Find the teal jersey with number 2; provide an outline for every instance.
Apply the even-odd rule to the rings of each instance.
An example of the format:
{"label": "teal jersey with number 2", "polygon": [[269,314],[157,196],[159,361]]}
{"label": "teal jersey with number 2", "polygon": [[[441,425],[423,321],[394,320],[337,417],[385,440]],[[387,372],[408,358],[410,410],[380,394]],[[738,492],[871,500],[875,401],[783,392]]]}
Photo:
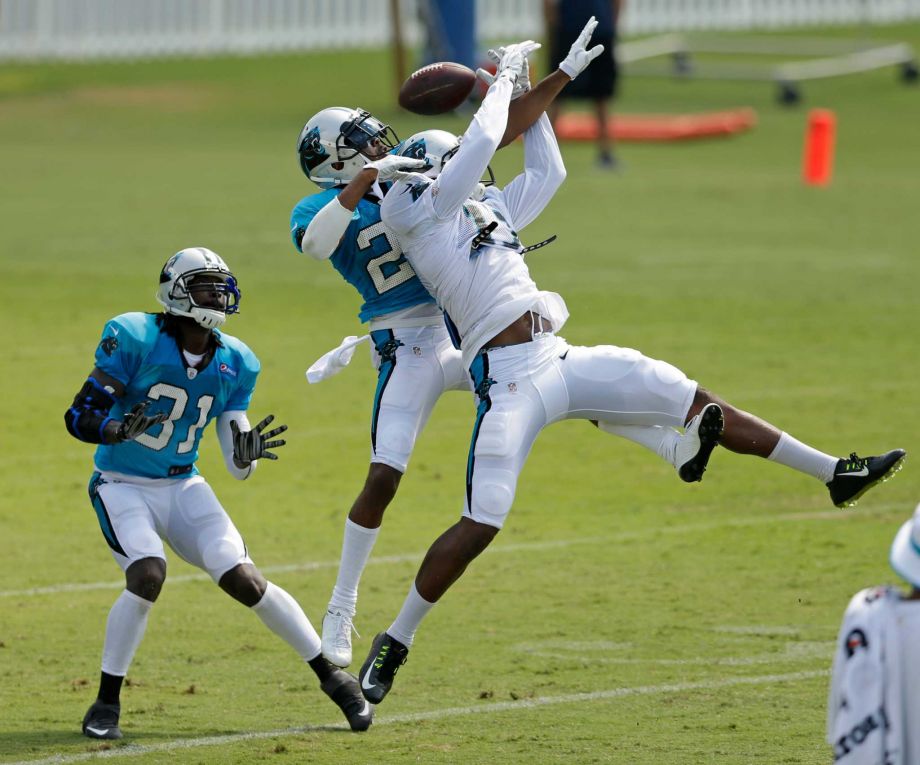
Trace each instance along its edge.
{"label": "teal jersey with number 2", "polygon": [[94,460],[98,469],[152,478],[186,478],[199,473],[195,465],[201,435],[210,421],[225,411],[247,411],[260,368],[259,361],[248,347],[237,338],[215,331],[220,343],[212,359],[203,370],[189,370],[175,339],[161,330],[153,313],[128,313],[117,316],[106,323],[95,357],[96,367],[125,385],[125,394],[112,408],[110,416],[119,419],[138,402],[151,400],[146,415],[167,411],[169,419],[131,441],[110,445],[99,445]]}
{"label": "teal jersey with number 2", "polygon": [[[379,204],[364,198],[358,204],[339,244],[331,257],[332,264],[348,283],[357,289],[364,301],[358,317],[363,322],[394,311],[426,303],[434,303],[433,299],[422,285],[402,251],[397,238],[381,222]],[[315,215],[339,194],[342,189],[330,189],[302,199],[294,208],[291,218],[291,233],[296,248],[300,250],[303,234]]]}

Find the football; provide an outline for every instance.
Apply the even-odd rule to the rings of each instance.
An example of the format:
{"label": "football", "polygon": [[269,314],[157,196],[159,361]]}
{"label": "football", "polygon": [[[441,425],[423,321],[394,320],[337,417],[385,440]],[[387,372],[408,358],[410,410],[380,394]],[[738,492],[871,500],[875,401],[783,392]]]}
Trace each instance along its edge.
{"label": "football", "polygon": [[476,83],[476,75],[471,69],[458,63],[448,62],[439,62],[421,68],[408,77],[400,88],[398,100],[400,106],[414,113],[422,115],[435,115],[452,111],[462,104],[470,95]]}

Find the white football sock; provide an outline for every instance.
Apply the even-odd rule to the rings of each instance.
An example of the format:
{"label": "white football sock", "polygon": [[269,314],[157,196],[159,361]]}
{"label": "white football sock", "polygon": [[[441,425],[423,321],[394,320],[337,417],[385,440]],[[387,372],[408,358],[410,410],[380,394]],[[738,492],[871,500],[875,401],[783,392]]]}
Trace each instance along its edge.
{"label": "white football sock", "polygon": [[639,426],[617,425],[602,421],[598,421],[599,429],[609,434],[619,436],[645,447],[653,452],[675,468],[677,446],[681,435],[677,430],[666,426]]}
{"label": "white football sock", "polygon": [[346,518],[343,544],[336,583],[329,604],[329,610],[342,610],[350,616],[355,616],[359,582],[381,528],[366,528]]}
{"label": "white football sock", "polygon": [[107,674],[122,677],[126,676],[128,669],[145,632],[150,611],[154,603],[124,589],[115,602],[108,615],[106,627],[101,670]]}
{"label": "white football sock", "polygon": [[392,637],[407,647],[412,645],[416,631],[421,622],[435,604],[424,599],[420,596],[413,582],[405,601],[396,619],[386,631]]}
{"label": "white football sock", "polygon": [[776,446],[768,459],[812,476],[824,483],[828,483],[833,477],[838,458],[826,454],[814,449],[783,432]]}
{"label": "white football sock", "polygon": [[321,644],[319,636],[295,599],[284,590],[268,582],[264,595],[252,609],[269,628],[286,642],[306,661],[316,658],[320,654]]}

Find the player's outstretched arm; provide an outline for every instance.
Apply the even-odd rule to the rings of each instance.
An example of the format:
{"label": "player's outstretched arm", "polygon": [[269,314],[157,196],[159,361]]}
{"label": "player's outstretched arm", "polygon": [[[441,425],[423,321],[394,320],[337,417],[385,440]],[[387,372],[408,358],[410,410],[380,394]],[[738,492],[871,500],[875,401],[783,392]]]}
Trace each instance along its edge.
{"label": "player's outstretched arm", "polygon": [[138,402],[119,420],[112,418],[109,413],[116,400],[125,394],[124,384],[95,367],[65,414],[65,425],[69,433],[79,440],[90,443],[113,444],[131,440],[164,421],[168,418],[168,413],[162,412],[149,416],[145,414],[149,401]]}
{"label": "player's outstretched arm", "polygon": [[[586,69],[589,64],[603,52],[604,48],[601,44],[590,49],[587,48],[598,22],[593,16],[588,21],[557,70],[544,78],[535,86],[514,99],[509,110],[508,121],[505,132],[499,144],[499,148],[504,147],[532,126],[552,103],[566,85]],[[476,73],[487,82],[490,76],[480,70]],[[489,51],[491,57],[494,51]]]}

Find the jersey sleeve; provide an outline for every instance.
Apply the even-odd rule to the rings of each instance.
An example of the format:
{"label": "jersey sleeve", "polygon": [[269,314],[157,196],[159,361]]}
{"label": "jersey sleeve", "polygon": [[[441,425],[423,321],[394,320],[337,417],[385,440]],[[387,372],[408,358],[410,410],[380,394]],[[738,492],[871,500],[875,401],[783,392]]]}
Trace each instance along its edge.
{"label": "jersey sleeve", "polygon": [[136,336],[131,325],[122,315],[108,321],[103,330],[101,339],[95,353],[95,366],[126,386],[137,373],[144,356],[144,347],[141,339]]}
{"label": "jersey sleeve", "polygon": [[[290,230],[293,243],[298,252],[302,252],[301,242],[308,227],[315,217],[327,204],[338,196],[337,190],[326,190],[326,191],[304,198],[293,208],[290,221]],[[354,214],[353,221],[358,216]]]}
{"label": "jersey sleeve", "polygon": [[504,133],[507,123],[508,111],[513,84],[507,77],[499,77],[490,87],[481,105],[460,141],[460,146],[455,156],[448,161],[432,186],[431,192],[433,209],[438,217],[442,219],[451,217],[456,214],[475,189],[493,156]]}
{"label": "jersey sleeve", "polygon": [[230,395],[223,411],[247,411],[253,394],[260,368],[260,363],[256,356],[245,346],[240,352],[240,368],[238,385]]}
{"label": "jersey sleeve", "polygon": [[[500,193],[517,231],[523,229],[536,218],[552,198],[565,178],[566,174],[564,165],[549,118],[545,113],[524,133],[525,168],[523,172],[506,185]],[[486,195],[497,193],[492,189],[488,189]]]}

